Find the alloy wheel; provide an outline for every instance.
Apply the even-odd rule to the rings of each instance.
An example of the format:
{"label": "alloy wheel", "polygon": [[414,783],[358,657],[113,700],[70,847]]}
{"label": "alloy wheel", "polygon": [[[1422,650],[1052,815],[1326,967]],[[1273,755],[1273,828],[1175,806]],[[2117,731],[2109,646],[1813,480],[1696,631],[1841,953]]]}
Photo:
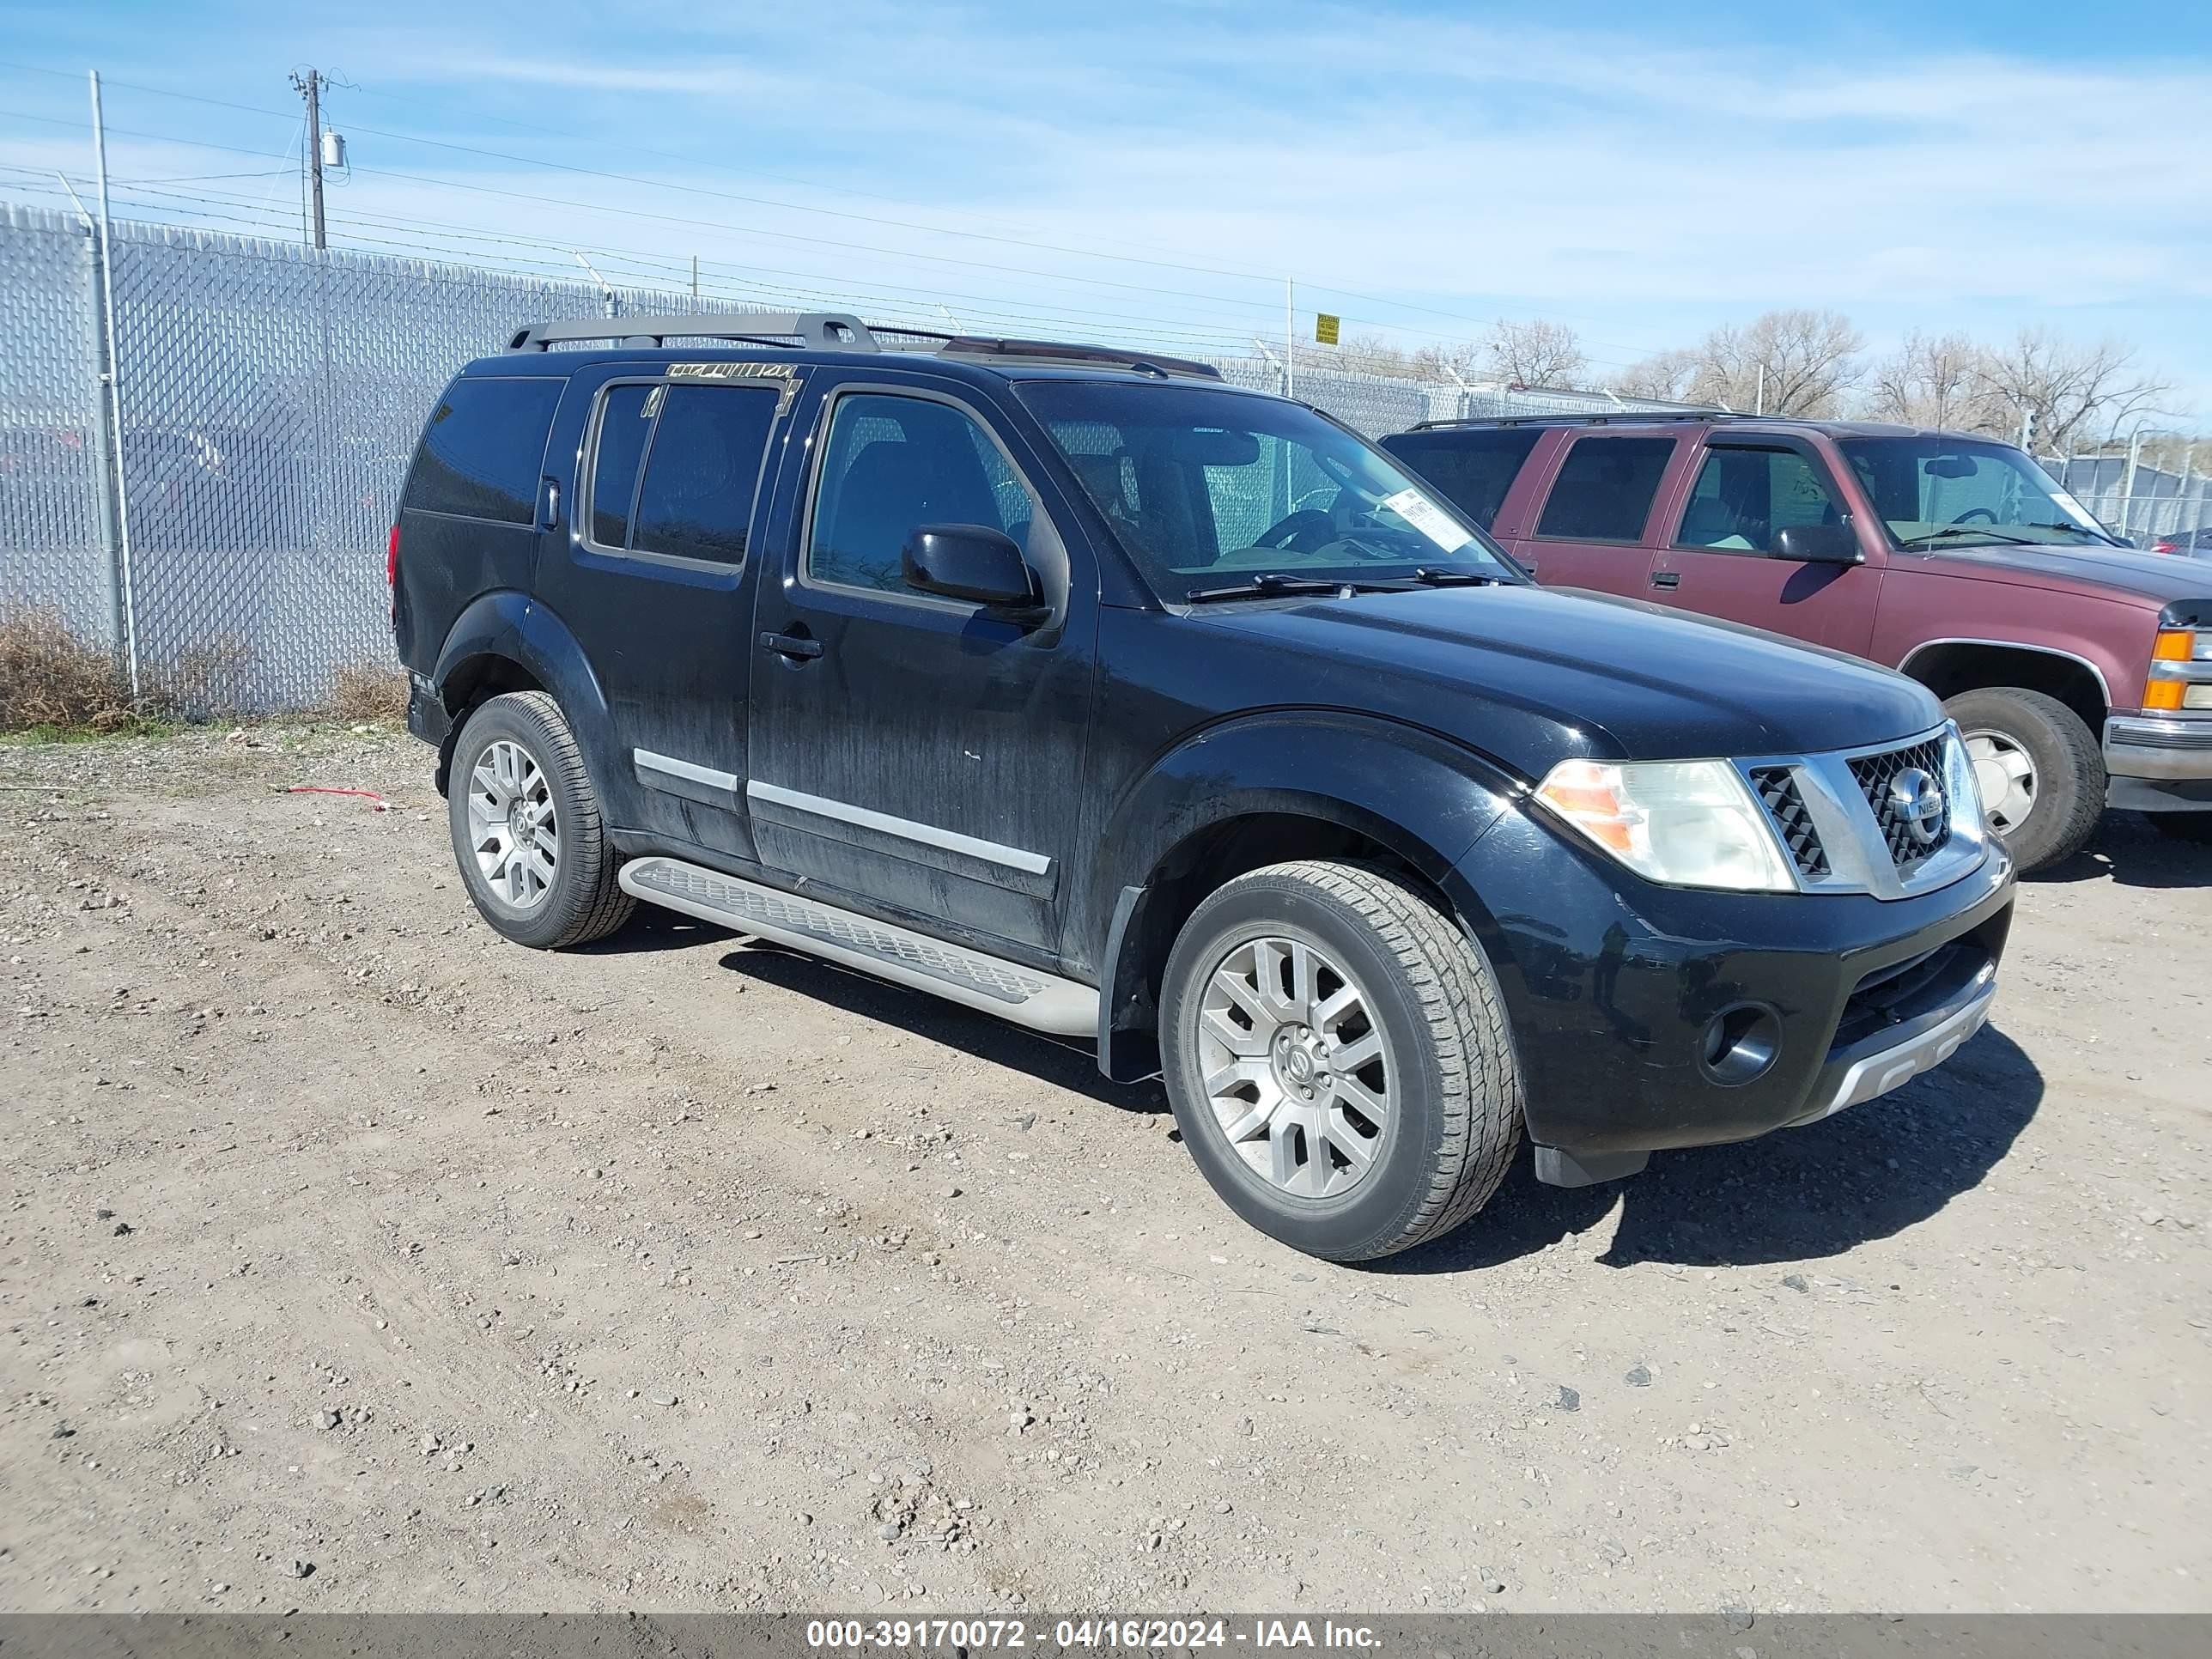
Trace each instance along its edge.
{"label": "alloy wheel", "polygon": [[1255,1175],[1285,1194],[1309,1199],[1337,1198],[1369,1176],[1381,1154],[1394,1109],[1398,1079],[1395,1061],[1367,993],[1345,969],[1310,941],[1273,936],[1248,940],[1229,950],[1206,977],[1198,1021],[1200,1071],[1210,1107],[1231,1147]]}
{"label": "alloy wheel", "polygon": [[559,825],[547,778],[534,757],[518,742],[500,738],[480,755],[470,775],[467,808],[471,844],[481,876],[497,898],[515,909],[530,909],[542,902],[551,888],[559,866]]}

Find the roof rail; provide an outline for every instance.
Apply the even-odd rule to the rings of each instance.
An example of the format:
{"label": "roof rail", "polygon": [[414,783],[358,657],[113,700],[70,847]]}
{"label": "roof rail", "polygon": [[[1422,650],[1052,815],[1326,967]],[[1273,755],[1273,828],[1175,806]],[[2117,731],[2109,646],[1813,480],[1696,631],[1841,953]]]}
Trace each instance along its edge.
{"label": "roof rail", "polygon": [[1182,375],[1219,380],[1223,378],[1218,368],[1211,363],[1158,354],[1088,344],[980,336],[957,335],[940,337],[945,341],[936,355],[951,357],[1013,359],[1033,363],[1092,364],[1120,368],[1162,376]]}
{"label": "roof rail", "polygon": [[1753,417],[1716,408],[1699,410],[1637,411],[1626,410],[1611,410],[1587,414],[1559,411],[1492,416],[1456,417],[1426,420],[1418,422],[1411,430],[1472,427],[1509,427],[1533,424],[1641,424],[1669,422],[1711,422]]}
{"label": "roof rail", "polygon": [[794,336],[804,347],[873,351],[882,349],[866,323],[848,313],[821,312],[667,315],[553,321],[526,325],[514,335],[506,349],[511,351],[543,351],[559,343],[596,341],[659,347],[670,338],[708,338],[789,347]]}
{"label": "roof rail", "polygon": [[1106,346],[961,334],[896,324],[870,325],[848,313],[763,313],[698,316],[670,315],[556,321],[529,325],[514,333],[506,349],[513,352],[546,350],[561,343],[606,341],[619,344],[659,348],[671,339],[700,338],[777,347],[872,352],[925,349],[946,357],[1108,366],[1158,375],[1222,379],[1218,368],[1200,361]]}

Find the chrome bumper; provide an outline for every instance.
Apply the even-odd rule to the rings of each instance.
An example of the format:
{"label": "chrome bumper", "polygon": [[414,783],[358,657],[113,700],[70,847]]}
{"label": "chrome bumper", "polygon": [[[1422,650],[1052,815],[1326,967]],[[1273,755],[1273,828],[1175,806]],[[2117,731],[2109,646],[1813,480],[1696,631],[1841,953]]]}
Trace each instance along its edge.
{"label": "chrome bumper", "polygon": [[1989,964],[1960,994],[1956,1006],[1899,1043],[1860,1058],[1829,1081],[1805,1111],[1784,1127],[1802,1127],[1891,1092],[1948,1059],[1978,1031],[1988,1018],[1996,992],[1995,963]]}
{"label": "chrome bumper", "polygon": [[2107,772],[2114,777],[2178,781],[2212,779],[2212,718],[2113,715],[2106,721],[2102,748]]}

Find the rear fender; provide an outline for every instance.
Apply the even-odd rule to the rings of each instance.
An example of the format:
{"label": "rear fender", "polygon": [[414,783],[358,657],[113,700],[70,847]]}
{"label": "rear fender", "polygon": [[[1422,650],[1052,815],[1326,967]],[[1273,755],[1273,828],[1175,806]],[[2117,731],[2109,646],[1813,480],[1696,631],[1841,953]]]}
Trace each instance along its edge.
{"label": "rear fender", "polygon": [[555,699],[581,747],[588,770],[604,800],[631,787],[627,768],[609,767],[605,758],[612,753],[613,729],[604,692],[580,643],[557,616],[521,592],[504,589],[481,595],[463,611],[448,634],[430,678],[454,726],[440,756],[441,776],[477,681],[500,662],[514,664]]}

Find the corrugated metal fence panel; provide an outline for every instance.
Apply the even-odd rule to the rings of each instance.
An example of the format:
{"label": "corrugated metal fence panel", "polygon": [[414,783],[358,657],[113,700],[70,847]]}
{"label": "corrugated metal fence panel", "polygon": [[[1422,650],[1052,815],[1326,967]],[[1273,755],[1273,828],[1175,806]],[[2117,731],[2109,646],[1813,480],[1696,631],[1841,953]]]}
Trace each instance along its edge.
{"label": "corrugated metal fence panel", "polygon": [[112,566],[101,544],[98,519],[96,319],[93,236],[76,216],[0,205],[0,611],[52,608],[82,636],[107,643],[113,624]]}

